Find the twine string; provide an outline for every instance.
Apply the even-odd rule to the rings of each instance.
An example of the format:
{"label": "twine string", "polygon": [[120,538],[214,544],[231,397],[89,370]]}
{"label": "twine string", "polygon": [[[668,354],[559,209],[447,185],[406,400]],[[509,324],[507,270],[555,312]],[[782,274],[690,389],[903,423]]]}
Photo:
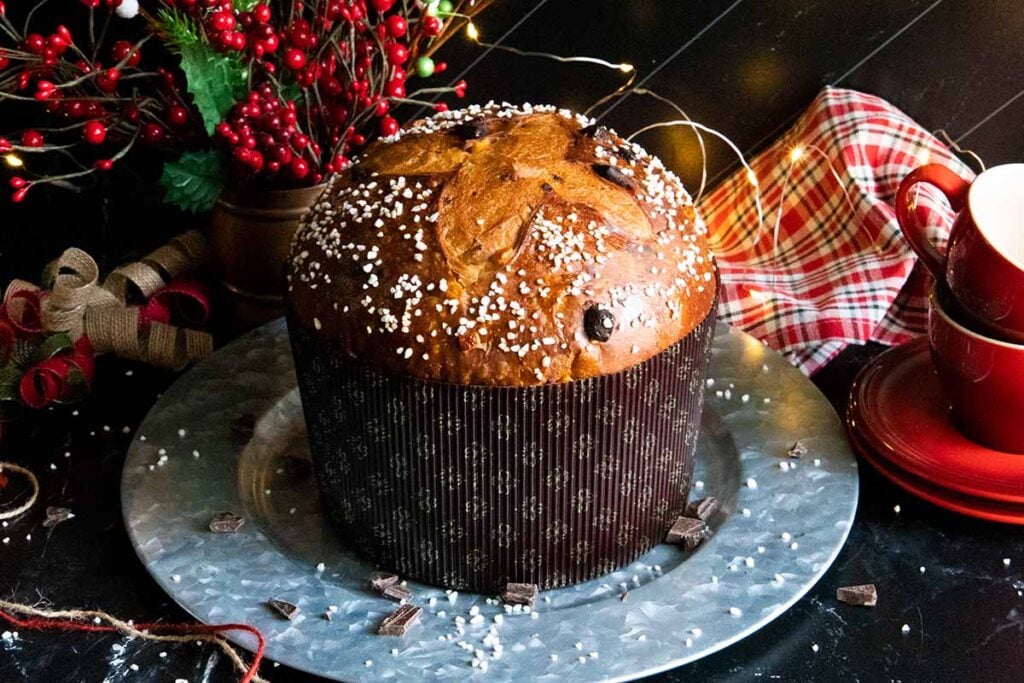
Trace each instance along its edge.
{"label": "twine string", "polygon": [[38,479],[31,470],[16,464],[8,462],[0,462],[0,473],[7,471],[17,473],[25,477],[32,487],[32,492],[27,501],[16,507],[6,510],[0,510],[0,520],[6,520],[15,518],[32,508],[38,499],[40,490]]}
{"label": "twine string", "polygon": [[[50,630],[104,633],[116,632],[129,637],[134,637],[152,641],[177,643],[204,642],[215,644],[226,654],[241,674],[241,683],[268,683],[258,674],[265,652],[265,638],[259,630],[246,624],[188,624],[156,623],[134,624],[119,619],[102,611],[90,610],[44,610],[31,606],[0,600],[0,618],[17,628],[31,630]],[[237,651],[221,634],[227,631],[242,631],[253,635],[257,640],[257,647],[251,663],[246,664]],[[95,623],[97,619],[107,624]]]}

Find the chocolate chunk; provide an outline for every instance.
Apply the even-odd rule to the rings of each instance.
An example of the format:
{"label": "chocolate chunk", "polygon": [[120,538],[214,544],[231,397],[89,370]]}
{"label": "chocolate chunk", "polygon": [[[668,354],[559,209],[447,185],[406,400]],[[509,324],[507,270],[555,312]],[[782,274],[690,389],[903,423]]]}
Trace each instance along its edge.
{"label": "chocolate chunk", "polygon": [[628,161],[637,161],[637,155],[629,145],[624,145],[615,148],[615,153],[620,157]]}
{"label": "chocolate chunk", "polygon": [[474,119],[452,127],[452,132],[464,140],[474,140],[482,138],[490,132],[488,124],[484,121],[479,119]]}
{"label": "chocolate chunk", "polygon": [[836,594],[837,600],[851,605],[873,607],[877,604],[877,592],[875,584],[864,584],[841,587],[837,589]]}
{"label": "chocolate chunk", "polygon": [[796,441],[789,449],[787,452],[788,457],[794,459],[798,459],[807,454],[808,450],[806,446],[801,441]]}
{"label": "chocolate chunk", "polygon": [[554,191],[554,188],[549,183],[545,182],[541,184],[541,187],[543,191],[549,193]]}
{"label": "chocolate chunk", "polygon": [[369,169],[362,165],[356,164],[351,168],[350,173],[351,180],[355,184],[359,184],[361,183],[370,177],[370,173]]}
{"label": "chocolate chunk", "polygon": [[383,593],[384,589],[399,582],[399,576],[396,574],[381,572],[376,572],[371,576],[370,581],[371,586],[377,593]]}
{"label": "chocolate chunk", "polygon": [[669,530],[664,542],[684,545],[687,550],[692,550],[698,546],[705,536],[706,525],[703,520],[687,517],[679,517]]}
{"label": "chocolate chunk", "polygon": [[391,636],[404,636],[412,626],[417,623],[422,613],[422,608],[412,605],[407,604],[399,607],[392,613],[383,619],[379,626],[377,631],[378,635]]}
{"label": "chocolate chunk", "polygon": [[241,529],[244,524],[244,518],[230,511],[225,511],[214,516],[209,523],[210,530],[215,533],[235,533]]}
{"label": "chocolate chunk", "polygon": [[519,583],[508,583],[502,591],[500,596],[503,602],[512,605],[527,605],[533,608],[540,588],[535,584]]}
{"label": "chocolate chunk", "polygon": [[46,509],[45,515],[46,517],[42,524],[43,528],[51,528],[63,522],[74,518],[74,515],[69,508],[55,507],[51,506]]}
{"label": "chocolate chunk", "polygon": [[412,596],[411,592],[406,588],[398,584],[394,584],[385,587],[380,591],[381,595],[390,599],[400,602],[404,600],[410,600]]}
{"label": "chocolate chunk", "polygon": [[621,593],[619,600],[620,598],[620,602],[623,602],[627,601],[629,593],[628,591]]}
{"label": "chocolate chunk", "polygon": [[719,509],[720,505],[718,499],[712,496],[708,496],[694,501],[689,502],[686,508],[685,516],[695,518],[707,522],[712,515]]}
{"label": "chocolate chunk", "polygon": [[609,340],[615,324],[615,319],[613,313],[607,309],[597,304],[593,304],[587,309],[584,316],[584,326],[586,334],[591,340],[599,342],[605,342]]}
{"label": "chocolate chunk", "polygon": [[595,140],[601,140],[607,138],[610,133],[609,129],[605,126],[594,123],[581,129],[581,134]]}
{"label": "chocolate chunk", "polygon": [[322,618],[329,622],[332,621],[333,617],[333,612],[329,610],[327,610],[323,613]]}
{"label": "chocolate chunk", "polygon": [[301,611],[299,607],[293,604],[277,599],[270,598],[267,602],[268,606],[272,608],[282,616],[289,620],[293,620]]}
{"label": "chocolate chunk", "polygon": [[592,169],[601,177],[619,186],[631,191],[635,188],[635,184],[633,180],[616,167],[604,164],[593,164]]}

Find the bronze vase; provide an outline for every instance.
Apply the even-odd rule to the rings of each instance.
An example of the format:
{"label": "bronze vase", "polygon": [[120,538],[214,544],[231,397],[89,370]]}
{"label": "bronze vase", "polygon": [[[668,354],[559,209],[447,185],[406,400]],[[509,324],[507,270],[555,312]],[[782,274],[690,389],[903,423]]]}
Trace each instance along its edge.
{"label": "bronze vase", "polygon": [[254,325],[283,315],[282,274],[291,241],[299,227],[300,219],[324,190],[325,184],[312,187],[270,191],[260,191],[249,189],[226,191],[220,196],[212,212],[208,235],[216,273],[222,285],[223,303],[230,320],[238,325]]}

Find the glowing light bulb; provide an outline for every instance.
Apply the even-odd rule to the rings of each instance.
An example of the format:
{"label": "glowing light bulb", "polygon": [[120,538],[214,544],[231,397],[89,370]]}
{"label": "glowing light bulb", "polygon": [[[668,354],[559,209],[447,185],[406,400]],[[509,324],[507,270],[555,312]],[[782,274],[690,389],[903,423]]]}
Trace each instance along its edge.
{"label": "glowing light bulb", "polygon": [[619,70],[625,73],[631,73],[634,69],[634,65],[623,63],[618,65]]}
{"label": "glowing light bulb", "polygon": [[747,179],[750,184],[756,187],[758,186],[758,180],[756,176],[752,170],[747,170]]}
{"label": "glowing light bulb", "polygon": [[6,155],[5,154],[4,159],[8,166],[14,168],[18,168],[24,166],[23,160],[15,154],[10,153]]}
{"label": "glowing light bulb", "polygon": [[467,35],[470,40],[477,41],[479,37],[479,32],[475,24],[471,21],[467,21],[466,30]]}
{"label": "glowing light bulb", "polygon": [[929,150],[925,148],[921,148],[917,153],[916,157],[918,164],[923,165],[930,163],[930,154]]}
{"label": "glowing light bulb", "polygon": [[794,163],[798,161],[803,157],[804,153],[804,149],[798,146],[791,149],[790,154],[790,160]]}

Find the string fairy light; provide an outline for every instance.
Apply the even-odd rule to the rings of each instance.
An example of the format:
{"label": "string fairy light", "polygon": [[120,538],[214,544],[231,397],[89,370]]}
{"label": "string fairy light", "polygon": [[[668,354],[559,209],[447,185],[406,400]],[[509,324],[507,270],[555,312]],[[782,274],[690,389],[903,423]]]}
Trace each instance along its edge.
{"label": "string fairy light", "polygon": [[746,178],[748,182],[754,189],[754,200],[758,218],[758,230],[764,226],[764,215],[758,178],[735,143],[726,135],[716,130],[697,122],[686,119],[679,119],[670,121],[656,122],[641,128],[627,137],[627,141],[631,141],[640,134],[658,128],[679,126],[691,128],[714,136],[723,141],[738,158],[741,164],[746,171]]}
{"label": "string fairy light", "polygon": [[597,65],[631,75],[635,72],[635,67],[628,63],[614,63],[600,58],[584,56],[562,56],[550,53],[523,50],[509,46],[481,41],[479,29],[472,21],[466,21],[466,34],[469,39],[482,47],[504,51],[518,56],[547,58],[564,63],[588,63]]}
{"label": "string fairy light", "polygon": [[7,165],[12,168],[19,168],[24,166],[24,161],[17,155],[13,153],[7,153],[3,158]]}

